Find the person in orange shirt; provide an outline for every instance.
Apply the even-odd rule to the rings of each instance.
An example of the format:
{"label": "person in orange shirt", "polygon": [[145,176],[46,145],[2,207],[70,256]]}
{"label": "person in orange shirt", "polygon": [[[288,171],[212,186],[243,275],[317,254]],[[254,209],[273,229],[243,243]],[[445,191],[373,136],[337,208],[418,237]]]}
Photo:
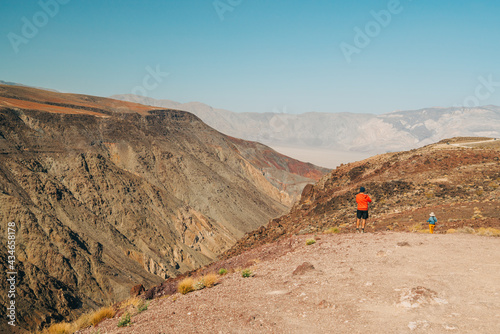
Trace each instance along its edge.
{"label": "person in orange shirt", "polygon": [[366,221],[368,218],[368,203],[372,202],[371,198],[366,194],[363,192],[365,192],[365,188],[364,187],[360,187],[360,191],[356,196],[356,201],[358,205],[357,208],[357,215],[356,232],[359,233],[359,226],[361,221],[362,229],[362,233],[365,233],[365,227]]}

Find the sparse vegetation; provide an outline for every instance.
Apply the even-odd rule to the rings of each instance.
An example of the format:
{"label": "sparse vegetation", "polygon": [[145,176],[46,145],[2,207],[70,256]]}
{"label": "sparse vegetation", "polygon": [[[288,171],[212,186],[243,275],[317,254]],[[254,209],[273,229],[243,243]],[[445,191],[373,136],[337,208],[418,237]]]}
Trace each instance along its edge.
{"label": "sparse vegetation", "polygon": [[500,229],[498,229],[490,227],[486,228],[482,227],[476,230],[471,227],[466,226],[461,228],[455,229],[448,229],[446,233],[449,234],[454,233],[458,233],[473,234],[481,236],[487,236],[500,237]]}
{"label": "sparse vegetation", "polygon": [[193,286],[194,290],[200,290],[205,288],[205,283],[204,285],[203,279],[198,280]]}
{"label": "sparse vegetation", "polygon": [[241,274],[243,278],[247,278],[253,276],[253,274],[251,270],[249,269],[245,269],[243,270],[242,270]]}
{"label": "sparse vegetation", "polygon": [[101,308],[95,312],[82,314],[75,322],[69,323],[64,322],[51,325],[50,327],[42,331],[41,333],[46,334],[72,334],[80,330],[91,326],[95,326],[105,319],[109,318],[113,318],[116,313],[112,306]]}
{"label": "sparse vegetation", "polygon": [[76,326],[76,330],[78,330],[89,327],[92,325],[91,320],[92,313],[87,313],[83,314],[74,322]]}
{"label": "sparse vegetation", "polygon": [[142,304],[138,306],[138,312],[140,313],[147,310],[149,305],[149,302],[144,302],[144,300]]}
{"label": "sparse vegetation", "polygon": [[71,323],[57,323],[59,324],[55,324],[51,325],[45,333],[50,334],[72,334],[77,330],[75,324]]}
{"label": "sparse vegetation", "polygon": [[216,284],[218,280],[218,276],[212,273],[204,276],[195,280],[192,278],[186,278],[178,284],[178,292],[182,294],[186,294],[193,291],[212,287]]}
{"label": "sparse vegetation", "polygon": [[190,292],[194,291],[194,285],[195,283],[193,279],[189,277],[181,281],[178,285],[178,292],[182,294],[186,294]]}
{"label": "sparse vegetation", "polygon": [[482,227],[476,231],[476,234],[484,236],[489,236],[500,237],[500,229],[498,229],[490,227],[486,228]]}
{"label": "sparse vegetation", "polygon": [[340,233],[340,228],[336,226],[335,227],[331,227],[324,232],[324,233],[329,234],[335,234]]}
{"label": "sparse vegetation", "polygon": [[121,327],[130,326],[131,322],[131,318],[130,313],[127,312],[122,316],[117,325],[119,327]]}
{"label": "sparse vegetation", "polygon": [[116,313],[116,312],[111,306],[109,307],[104,307],[102,308],[90,315],[89,321],[91,325],[95,326],[105,319],[109,318],[113,318]]}
{"label": "sparse vegetation", "polygon": [[214,286],[218,281],[218,279],[219,279],[217,275],[211,273],[206,275],[202,278],[203,284],[204,282],[205,287],[209,288]]}
{"label": "sparse vegetation", "polygon": [[418,233],[425,233],[429,231],[428,226],[423,224],[424,223],[415,223],[409,227],[409,231],[411,232]]}
{"label": "sparse vegetation", "polygon": [[222,276],[223,275],[227,274],[228,271],[224,268],[220,268],[218,272],[218,274]]}
{"label": "sparse vegetation", "polygon": [[316,243],[316,240],[311,238],[312,239],[307,239],[306,241],[306,245],[311,245]]}
{"label": "sparse vegetation", "polygon": [[467,226],[457,229],[457,233],[463,233],[470,234],[474,234],[475,230],[472,227]]}
{"label": "sparse vegetation", "polygon": [[139,308],[144,302],[141,298],[135,297],[127,299],[123,302],[120,303],[119,308],[121,310],[125,309],[129,306],[131,305],[135,308]]}

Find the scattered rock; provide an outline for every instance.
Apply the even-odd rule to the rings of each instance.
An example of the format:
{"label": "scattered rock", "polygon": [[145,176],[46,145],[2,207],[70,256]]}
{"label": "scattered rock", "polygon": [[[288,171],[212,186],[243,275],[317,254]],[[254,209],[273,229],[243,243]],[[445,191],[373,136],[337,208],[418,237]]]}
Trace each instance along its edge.
{"label": "scattered rock", "polygon": [[386,252],[381,250],[382,251],[377,252],[377,256],[379,257],[383,257],[387,256],[387,253]]}
{"label": "scattered rock", "polygon": [[410,322],[408,325],[409,329],[412,331],[416,329],[425,329],[429,327],[430,326],[428,321],[424,320],[420,320],[418,321]]}
{"label": "scattered rock", "polygon": [[331,308],[336,308],[336,306],[330,302],[326,301],[327,300],[322,300],[318,305],[318,306],[320,309]]}
{"label": "scattered rock", "polygon": [[292,275],[302,275],[308,272],[309,271],[315,270],[314,266],[310,263],[308,262],[304,262],[303,264],[298,266],[293,272]]}
{"label": "scattered rock", "polygon": [[409,246],[411,245],[407,242],[398,242],[397,245],[401,247],[408,246]]}
{"label": "scattered rock", "polygon": [[444,299],[438,297],[436,292],[427,288],[419,286],[411,289],[404,289],[399,301],[398,306],[408,308],[416,308],[420,307],[424,305],[435,304],[447,304],[448,302]]}
{"label": "scattered rock", "polygon": [[253,323],[256,319],[257,315],[251,315],[251,317],[250,315],[246,321],[248,324]]}
{"label": "scattered rock", "polygon": [[449,324],[443,324],[443,328],[446,330],[456,330],[459,328],[455,325]]}

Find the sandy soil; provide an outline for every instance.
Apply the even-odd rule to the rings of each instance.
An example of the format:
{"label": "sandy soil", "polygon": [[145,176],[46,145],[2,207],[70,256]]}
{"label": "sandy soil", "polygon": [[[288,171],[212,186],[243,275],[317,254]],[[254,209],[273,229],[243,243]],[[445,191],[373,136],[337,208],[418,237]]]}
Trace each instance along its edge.
{"label": "sandy soil", "polygon": [[[363,234],[317,235],[315,244],[307,246],[305,242],[312,235],[298,236],[254,249],[239,256],[247,259],[256,258],[251,269],[255,276],[243,279],[238,271],[225,275],[215,287],[183,295],[177,294],[151,301],[148,310],[132,316],[132,325],[124,328],[117,327],[118,318],[107,320],[95,328],[87,329],[84,333],[317,333],[500,333],[500,239],[463,234],[430,234],[380,232]],[[306,261],[315,267],[294,275],[294,271]]]}

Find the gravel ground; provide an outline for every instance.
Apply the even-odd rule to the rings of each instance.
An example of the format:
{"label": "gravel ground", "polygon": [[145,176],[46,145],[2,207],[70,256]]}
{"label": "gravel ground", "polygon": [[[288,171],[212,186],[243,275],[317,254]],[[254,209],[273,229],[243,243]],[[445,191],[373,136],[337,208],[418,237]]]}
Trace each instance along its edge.
{"label": "gravel ground", "polygon": [[[252,267],[253,277],[243,279],[238,271],[225,275],[215,287],[182,295],[178,294],[153,300],[146,311],[132,316],[132,323],[129,327],[117,328],[118,318],[106,320],[94,328],[86,329],[84,333],[285,333],[500,333],[500,238],[485,237],[463,234],[445,234],[389,233],[381,232],[362,234],[318,235],[315,244],[307,246],[305,240],[314,236],[298,236],[252,250],[259,259],[258,252],[277,253],[276,257],[268,257],[264,260],[255,260]],[[303,270],[295,270],[305,262],[315,267],[303,266]]]}

